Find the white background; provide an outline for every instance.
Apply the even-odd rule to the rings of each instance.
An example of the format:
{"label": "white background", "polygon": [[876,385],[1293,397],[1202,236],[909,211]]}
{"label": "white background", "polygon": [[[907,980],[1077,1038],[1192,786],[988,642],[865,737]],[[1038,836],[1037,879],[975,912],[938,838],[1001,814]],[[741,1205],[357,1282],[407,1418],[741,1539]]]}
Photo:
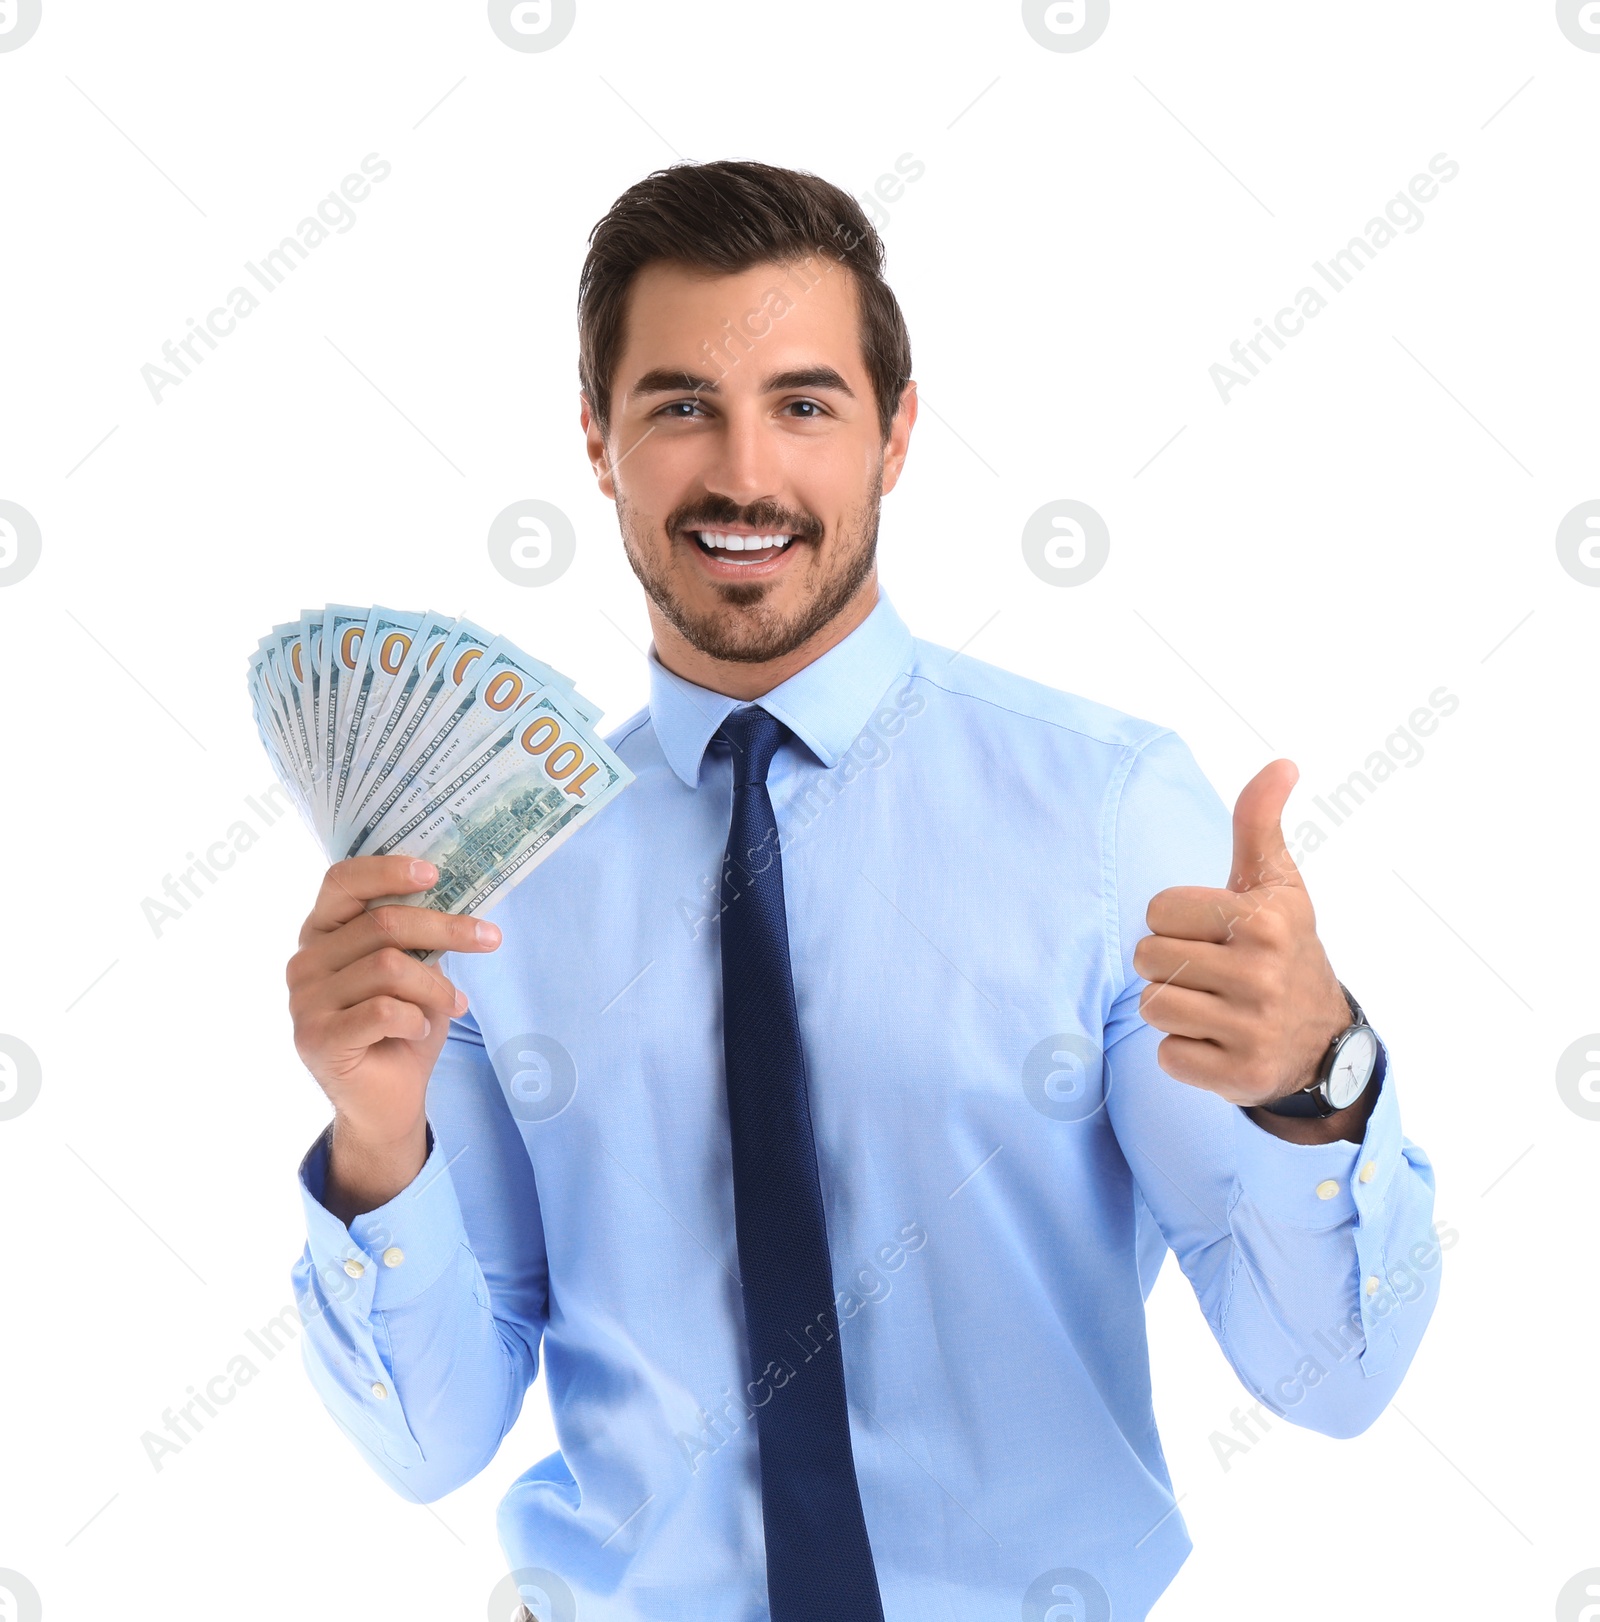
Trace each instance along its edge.
{"label": "white background", "polygon": [[[405,1506],[344,1441],[286,1351],[157,1473],[140,1441],[291,1301],[287,1271],[302,1242],[293,1168],[326,1112],[291,1047],[281,973],[322,864],[298,819],[287,817],[158,938],[140,906],[272,781],[246,706],[244,657],[270,624],[332,599],[464,611],[571,673],[617,723],[643,701],[646,616],[577,433],[574,292],[588,230],[622,188],[674,158],[750,157],[812,169],[859,193],[909,152],[926,170],[885,212],[890,277],[907,311],[924,408],[905,478],[884,509],[882,577],[919,635],[1179,729],[1226,799],[1277,753],[1302,767],[1288,822],[1299,823],[1441,685],[1460,707],[1304,864],[1330,953],[1392,1047],[1407,1134],[1435,1158],[1438,1216],[1457,1230],[1435,1319],[1394,1405],[1358,1440],[1334,1441],[1281,1424],[1223,1470],[1211,1439],[1245,1398],[1170,1261],[1150,1305],[1158,1420],[1195,1549],[1154,1618],[1547,1617],[1573,1574],[1597,1565],[1594,1200],[1600,1129],[1558,1096],[1557,1057],[1600,1024],[1594,944],[1595,633],[1600,597],[1558,565],[1557,523],[1599,493],[1595,203],[1600,57],[1567,41],[1549,3],[1376,6],[1116,0],[1105,36],[1079,54],[1041,49],[1014,6],[579,2],[571,36],[546,54],[502,45],[481,6],[45,3],[37,36],[0,60],[0,498],[25,506],[44,536],[39,567],[0,593],[5,889],[0,1028],[38,1053],[42,1094],[0,1129],[0,1564],[30,1578],[49,1617],[479,1618],[503,1569],[492,1512],[509,1481],[555,1446],[541,1387],[482,1477],[430,1508]],[[1207,374],[1441,152],[1461,173],[1273,363],[1225,405]],[[356,215],[157,405],[139,370],[201,319],[371,151],[393,164]],[[1094,581],[1060,590],[1029,573],[1018,542],[1027,515],[1063,496],[1091,503],[1110,525],[1111,561]],[[491,570],[484,535],[497,511],[534,496],[571,515],[579,552],[562,580],[530,591]]]}

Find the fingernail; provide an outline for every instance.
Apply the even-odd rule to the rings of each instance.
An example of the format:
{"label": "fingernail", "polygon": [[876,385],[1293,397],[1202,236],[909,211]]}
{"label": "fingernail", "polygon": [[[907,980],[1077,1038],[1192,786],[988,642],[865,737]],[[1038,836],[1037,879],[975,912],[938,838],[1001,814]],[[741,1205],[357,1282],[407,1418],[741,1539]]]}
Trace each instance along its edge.
{"label": "fingernail", "polygon": [[424,1015],[422,1035],[425,1037],[431,1033],[431,1021]]}
{"label": "fingernail", "polygon": [[433,884],[437,877],[437,871],[432,864],[421,860],[415,860],[410,865],[410,875],[413,880],[419,883]]}
{"label": "fingernail", "polygon": [[501,935],[499,928],[491,922],[484,920],[478,920],[475,925],[475,934],[478,942],[485,945],[494,945],[499,942]]}

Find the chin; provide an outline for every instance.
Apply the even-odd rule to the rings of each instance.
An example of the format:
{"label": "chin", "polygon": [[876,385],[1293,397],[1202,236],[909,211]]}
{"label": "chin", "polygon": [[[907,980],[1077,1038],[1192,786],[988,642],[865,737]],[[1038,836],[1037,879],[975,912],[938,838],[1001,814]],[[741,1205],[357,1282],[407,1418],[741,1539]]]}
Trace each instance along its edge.
{"label": "chin", "polygon": [[773,591],[760,585],[715,587],[718,603],[701,609],[689,609],[681,603],[658,604],[676,629],[698,651],[712,658],[735,663],[764,663],[786,656],[808,639],[817,628],[804,605],[787,613],[770,601]]}

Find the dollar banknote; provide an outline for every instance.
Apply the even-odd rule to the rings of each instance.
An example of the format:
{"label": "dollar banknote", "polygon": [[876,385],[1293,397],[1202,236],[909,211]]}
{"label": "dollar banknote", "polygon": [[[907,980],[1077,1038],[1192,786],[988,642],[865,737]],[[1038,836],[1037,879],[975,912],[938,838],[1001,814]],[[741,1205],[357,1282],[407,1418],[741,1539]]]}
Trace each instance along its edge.
{"label": "dollar banknote", "polygon": [[[602,712],[565,675],[469,620],[438,613],[333,604],[272,628],[247,661],[252,713],[268,759],[330,862],[356,856],[400,854],[427,858],[439,870],[430,891],[370,903],[396,902],[474,916],[489,909],[627,786],[633,775],[596,732]],[[415,952],[426,963],[443,954]]]}

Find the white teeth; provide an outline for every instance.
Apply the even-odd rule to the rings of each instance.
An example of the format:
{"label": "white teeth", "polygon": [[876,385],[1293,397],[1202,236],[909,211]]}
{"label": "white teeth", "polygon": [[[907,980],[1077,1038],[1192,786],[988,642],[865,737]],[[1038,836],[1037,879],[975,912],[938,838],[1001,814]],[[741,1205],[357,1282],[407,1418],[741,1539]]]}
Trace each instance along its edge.
{"label": "white teeth", "polygon": [[750,536],[707,531],[697,532],[701,544],[708,548],[730,551],[760,550],[768,548],[782,549],[788,545],[792,537],[786,534],[760,535]]}

